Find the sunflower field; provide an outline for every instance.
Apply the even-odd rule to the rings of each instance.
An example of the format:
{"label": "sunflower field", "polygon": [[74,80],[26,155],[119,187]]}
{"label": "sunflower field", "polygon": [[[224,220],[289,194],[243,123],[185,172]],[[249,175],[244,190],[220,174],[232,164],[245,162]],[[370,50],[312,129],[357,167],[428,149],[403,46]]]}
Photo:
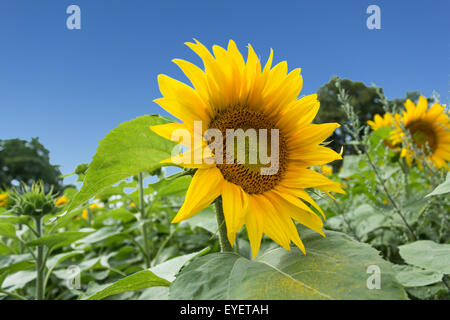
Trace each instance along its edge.
{"label": "sunflower field", "polygon": [[[338,80],[336,105],[347,117],[343,123],[320,123],[315,120],[321,106],[316,95],[301,96],[303,80],[300,69],[288,70],[286,61],[273,65],[273,51],[264,65],[249,45],[246,59],[232,40],[226,49],[215,45],[211,50],[196,41],[187,44],[203,61],[203,68],[184,60],[173,60],[192,82],[188,85],[163,74],[157,78],[162,97],[154,101],[178,120],[157,115],[147,115],[122,123],[105,135],[90,163],[79,165],[73,173],[82,185],[80,189],[68,187],[59,193],[38,181],[2,190],[0,194],[0,300],[97,300],[104,299],[133,300],[190,299],[211,300],[399,299],[450,299],[450,171],[450,129],[449,110],[437,97],[408,100],[401,106],[393,104],[378,90],[384,113],[365,123],[360,121],[349,95]],[[255,130],[256,146],[251,144],[252,135],[245,136],[243,148],[234,146],[235,137],[229,138],[228,130]],[[335,130],[346,132],[349,139],[337,150],[333,150],[328,139]],[[261,142],[263,137],[271,142],[268,147]],[[234,154],[242,153],[244,162]],[[246,161],[256,154],[255,162]],[[262,150],[271,155],[264,159]]]}

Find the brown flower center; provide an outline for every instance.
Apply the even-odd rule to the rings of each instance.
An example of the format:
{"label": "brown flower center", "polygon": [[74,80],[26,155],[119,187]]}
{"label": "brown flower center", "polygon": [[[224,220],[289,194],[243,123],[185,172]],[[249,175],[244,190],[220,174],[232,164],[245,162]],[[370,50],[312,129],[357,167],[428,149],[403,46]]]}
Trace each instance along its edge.
{"label": "brown flower center", "polygon": [[[221,132],[223,140],[223,162],[216,164],[226,180],[242,187],[244,191],[250,194],[260,194],[270,190],[278,184],[282,177],[286,169],[287,149],[285,140],[280,131],[275,128],[275,124],[264,114],[238,105],[223,111],[218,112],[209,125],[209,129],[216,129]],[[231,149],[231,143],[233,143],[233,149]],[[229,148],[227,151],[227,144]]]}
{"label": "brown flower center", "polygon": [[[437,146],[437,139],[436,134],[431,124],[427,122],[420,120],[409,123],[406,127],[410,132],[413,140],[416,145],[420,148],[425,148],[425,146],[427,143],[432,153],[436,152],[435,151]],[[424,149],[426,153],[428,150]]]}

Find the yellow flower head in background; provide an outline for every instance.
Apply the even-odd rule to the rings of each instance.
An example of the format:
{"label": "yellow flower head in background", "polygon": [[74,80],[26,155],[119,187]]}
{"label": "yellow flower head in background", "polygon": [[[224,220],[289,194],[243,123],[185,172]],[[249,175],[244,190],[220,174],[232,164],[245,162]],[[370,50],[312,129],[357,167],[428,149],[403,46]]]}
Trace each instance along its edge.
{"label": "yellow flower head in background", "polygon": [[[310,204],[323,215],[322,211],[304,189],[315,188],[323,191],[344,193],[339,184],[308,168],[340,159],[342,155],[320,144],[340,125],[336,123],[312,124],[320,105],[316,94],[297,99],[302,88],[302,77],[298,68],[288,73],[288,64],[284,61],[272,67],[273,54],[272,49],[267,64],[263,67],[252,46],[248,44],[248,54],[246,62],[234,42],[230,40],[227,49],[214,45],[211,53],[203,44],[197,43],[186,43],[203,61],[205,71],[187,61],[177,59],[173,60],[191,81],[193,88],[163,74],[158,77],[160,90],[164,97],[154,101],[184,123],[173,123],[150,127],[158,134],[170,140],[175,130],[181,129],[203,138],[206,129],[219,129],[223,134],[225,147],[225,133],[227,129],[255,129],[278,130],[279,153],[278,160],[278,170],[275,174],[263,175],[260,169],[266,167],[261,162],[250,164],[239,162],[234,158],[232,163],[220,163],[216,160],[194,164],[175,159],[168,159],[164,162],[174,162],[185,167],[198,169],[193,177],[182,206],[174,219],[173,223],[188,219],[213,202],[221,195],[229,242],[233,245],[237,233],[245,224],[254,257],[258,253],[263,233],[289,251],[291,241],[305,253],[304,248],[293,219],[324,236],[322,219],[305,203]],[[182,157],[195,158],[197,150],[191,147]],[[194,132],[194,121],[202,121],[202,132]],[[211,157],[210,152],[200,153],[205,158]],[[204,141],[200,149],[207,151],[207,145]],[[226,147],[222,155],[227,154]]]}
{"label": "yellow flower head in background", "polygon": [[6,191],[5,193],[0,193],[0,207],[6,207],[6,206],[8,202],[9,195]]}
{"label": "yellow flower head in background", "polygon": [[55,205],[57,206],[64,205],[69,201],[67,197],[65,196],[63,196],[59,198],[55,201]]}
{"label": "yellow flower head in background", "polygon": [[137,205],[133,202],[131,202],[130,205],[130,207],[134,207]]}
{"label": "yellow flower head in background", "polygon": [[97,209],[101,209],[103,207],[99,205],[99,204],[95,202],[89,205],[89,209],[93,210]]}
{"label": "yellow flower head in background", "polygon": [[324,165],[320,167],[320,169],[321,173],[325,175],[326,176],[331,176],[333,173],[333,168],[331,166],[327,165]]}
{"label": "yellow flower head in background", "polygon": [[[366,122],[368,123],[374,132],[375,131],[381,128],[388,127],[392,128],[393,130],[395,127],[395,123],[399,121],[400,119],[400,115],[398,114],[393,115],[389,113],[384,113],[383,117],[378,114],[375,115],[373,121],[370,120]],[[399,147],[394,146],[394,145],[391,140],[392,139],[384,139],[383,142],[385,145],[394,150],[400,150]]]}
{"label": "yellow flower head in background", "polygon": [[[406,112],[404,111],[400,120],[403,124],[404,128],[409,131],[412,138],[412,142],[417,149],[423,149],[426,154],[428,159],[432,161],[437,168],[449,168],[447,162],[450,161],[450,121],[444,110],[444,107],[437,103],[428,108],[428,103],[425,97],[421,96],[416,106],[409,98],[405,103]],[[392,140],[394,144],[398,144],[402,143],[401,157],[405,158],[410,166],[414,158],[418,158],[413,149],[405,143],[406,135],[399,123],[396,123],[397,128],[392,135]],[[429,150],[426,147],[428,144]]]}
{"label": "yellow flower head in background", "polygon": [[86,220],[88,219],[89,213],[87,209],[83,209],[82,214],[82,218]]}
{"label": "yellow flower head in background", "polygon": [[370,120],[366,122],[369,124],[374,131],[383,127],[394,127],[393,117],[392,114],[388,113],[384,113],[383,117],[378,114],[375,115],[373,121]]}

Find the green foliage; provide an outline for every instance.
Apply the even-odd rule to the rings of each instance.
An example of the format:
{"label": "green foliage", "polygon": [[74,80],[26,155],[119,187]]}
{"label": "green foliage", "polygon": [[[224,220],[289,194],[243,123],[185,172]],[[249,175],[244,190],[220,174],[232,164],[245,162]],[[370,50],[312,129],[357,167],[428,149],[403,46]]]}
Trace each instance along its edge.
{"label": "green foliage", "polygon": [[446,178],[446,180],[441,184],[436,187],[432,192],[425,196],[427,197],[444,194],[450,192],[450,172],[448,172]]}
{"label": "green foliage", "polygon": [[[328,299],[405,299],[406,295],[402,288],[396,281],[390,264],[380,258],[377,251],[367,245],[359,243],[340,233],[328,231],[326,239],[311,231],[304,231],[302,235],[303,241],[308,244],[306,256],[294,247],[290,252],[280,248],[268,251],[251,261],[236,254],[224,253],[211,254],[194,260],[188,267],[184,268],[170,288],[170,299],[177,299]],[[367,284],[368,278],[367,267],[375,265],[381,269],[381,289],[368,289]]]}
{"label": "green foliage", "polygon": [[438,272],[445,274],[450,274],[450,244],[440,244],[427,240],[423,240],[403,245],[399,247],[401,257],[405,260],[405,262],[411,265]]}
{"label": "green foliage", "polygon": [[61,173],[58,166],[50,164],[49,155],[49,151],[39,142],[38,138],[32,138],[29,142],[24,140],[16,139],[4,140],[0,140],[0,187],[11,188],[13,180],[24,183],[30,186],[34,182],[41,180],[45,183],[47,191],[52,185],[56,191],[62,191],[62,184]]}
{"label": "green foliage", "polygon": [[149,128],[150,126],[167,123],[169,121],[157,116],[144,116],[121,124],[110,132],[100,143],[96,153],[86,172],[82,188],[71,204],[69,210],[73,209],[108,187],[121,180],[147,170],[153,170],[161,166],[160,161],[170,157],[171,151],[175,144],[153,133]]}
{"label": "green foliage", "polygon": [[[390,135],[390,128],[383,128],[371,133],[367,127],[361,125],[353,111],[353,107],[345,91],[341,90],[338,95],[345,114],[349,117],[347,129],[353,139],[346,144],[355,149],[355,155],[346,155],[341,169],[333,178],[341,182],[348,194],[336,196],[336,201],[330,201],[320,195],[319,202],[329,217],[325,225],[334,230],[345,232],[355,239],[369,244],[380,251],[385,259],[395,264],[396,278],[407,290],[409,297],[415,299],[444,299],[450,295],[450,283],[448,279],[450,228],[448,217],[450,210],[450,198],[446,197],[449,175],[445,169],[439,170],[429,166],[415,166],[409,167],[399,155],[400,150],[393,149],[385,145],[384,140]],[[396,108],[395,103],[389,103],[382,95],[379,100],[384,102],[384,109]]]}
{"label": "green foliage", "polygon": [[[328,93],[329,117],[339,101],[343,106],[343,114],[347,116],[345,148],[354,150],[352,155],[345,155],[341,170],[329,177],[343,185],[347,194],[337,195],[335,200],[317,191],[307,190],[326,213],[325,238],[309,230],[298,229],[308,254],[304,255],[296,247],[287,252],[264,235],[257,259],[251,259],[248,237],[245,231],[238,233],[234,253],[219,253],[218,226],[214,209],[211,205],[186,221],[176,224],[170,223],[183,203],[194,170],[186,170],[168,177],[160,161],[169,157],[174,144],[154,134],[148,127],[170,121],[157,116],[145,116],[119,125],[102,140],[91,163],[78,166],[74,173],[83,184],[80,191],[66,187],[64,194],[70,202],[65,205],[52,206],[53,210],[41,210],[39,215],[24,216],[22,211],[13,209],[20,203],[34,203],[33,211],[40,206],[25,192],[8,191],[13,201],[7,208],[0,207],[0,299],[233,299],[406,299],[449,299],[450,231],[447,214],[450,210],[450,199],[447,195],[449,176],[443,171],[407,166],[396,151],[383,144],[390,133],[386,127],[370,133],[365,124],[366,117],[359,119],[342,90],[344,83],[339,90]],[[373,97],[373,93],[380,94],[379,90],[350,82],[346,85],[358,95],[351,101],[361,108],[378,100],[385,111],[387,99]],[[64,285],[75,276],[70,271],[74,265],[79,272],[79,287],[69,288]],[[54,202],[55,194],[46,193],[47,202]],[[378,105],[369,107],[376,111]],[[379,278],[380,288],[376,288]]]}

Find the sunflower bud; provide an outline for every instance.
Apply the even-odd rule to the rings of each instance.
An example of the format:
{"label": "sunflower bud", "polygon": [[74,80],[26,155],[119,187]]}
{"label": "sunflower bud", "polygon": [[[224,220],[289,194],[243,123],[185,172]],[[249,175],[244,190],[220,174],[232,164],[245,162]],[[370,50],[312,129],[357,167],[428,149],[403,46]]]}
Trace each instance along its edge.
{"label": "sunflower bud", "polygon": [[30,189],[25,185],[22,186],[20,190],[13,190],[10,195],[12,202],[10,211],[18,215],[38,216],[42,216],[53,213],[56,211],[55,199],[52,193],[52,189],[47,193],[45,193],[44,186],[42,182],[34,183],[33,184]]}

